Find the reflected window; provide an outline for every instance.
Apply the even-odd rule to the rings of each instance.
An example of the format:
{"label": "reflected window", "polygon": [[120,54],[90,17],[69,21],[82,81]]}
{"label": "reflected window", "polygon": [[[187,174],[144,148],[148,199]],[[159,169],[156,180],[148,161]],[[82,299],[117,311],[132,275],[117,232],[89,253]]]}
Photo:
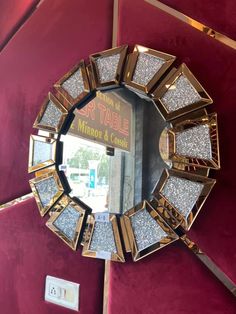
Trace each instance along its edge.
{"label": "reflected window", "polygon": [[160,135],[166,123],[150,99],[136,94],[123,87],[115,90],[103,92],[97,92],[96,97],[82,108],[74,110],[74,119],[67,134],[62,136],[63,146],[63,163],[60,167],[65,173],[72,191],[71,196],[77,197],[91,208],[95,212],[109,211],[111,213],[122,213],[133,207],[143,199],[149,197],[154,186],[164,167],[164,163],[160,157],[158,144]]}

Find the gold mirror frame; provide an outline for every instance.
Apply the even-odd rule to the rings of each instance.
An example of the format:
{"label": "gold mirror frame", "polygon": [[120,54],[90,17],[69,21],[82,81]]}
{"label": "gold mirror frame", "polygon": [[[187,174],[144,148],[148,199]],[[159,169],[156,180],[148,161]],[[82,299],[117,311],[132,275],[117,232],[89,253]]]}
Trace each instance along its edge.
{"label": "gold mirror frame", "polygon": [[[166,155],[168,160],[173,165],[172,170],[164,171],[161,180],[157,182],[152,198],[142,202],[122,215],[109,215],[109,220],[112,224],[117,253],[111,255],[109,259],[121,262],[125,261],[125,252],[131,252],[134,262],[178,239],[182,239],[182,235],[190,228],[215,182],[216,181],[207,178],[210,168],[220,169],[217,122],[214,115],[208,115],[205,109],[206,116],[195,118],[196,112],[213,101],[183,63],[177,71],[172,65],[177,57],[158,51],[136,45],[133,52],[127,54],[127,45],[111,49],[91,55],[89,65],[82,60],[71,70],[55,83],[55,95],[49,94],[44,102],[33,126],[37,129],[45,131],[49,141],[59,142],[61,133],[65,134],[71,122],[71,114],[75,108],[81,108],[90,100],[94,98],[97,90],[104,90],[124,86],[138,94],[144,95],[153,101],[165,119],[171,122],[173,129],[167,130],[165,135],[168,142]],[[100,253],[89,250],[95,223],[95,219],[89,208],[78,199],[68,197],[69,190],[62,172],[58,168],[57,163],[52,170],[52,163],[45,162],[33,168],[29,163],[29,172],[35,171],[35,179],[30,180],[30,184],[42,217],[48,212],[51,216],[46,225],[74,250],[79,243],[84,246],[82,255],[90,257],[101,257]],[[169,173],[180,175],[175,169],[179,169],[181,163],[183,170],[181,174],[186,180],[204,182],[204,190],[197,200],[194,208],[189,219],[184,219],[173,205],[169,204],[162,194],[161,189]],[[175,133],[191,126],[191,118],[194,124],[209,123],[211,140],[214,160],[193,159],[187,156],[177,156],[175,152]],[[146,210],[154,220],[168,235],[157,243],[152,244],[143,251],[138,251],[130,218],[141,210]],[[193,104],[188,104],[172,113],[168,113],[161,102],[161,97],[170,87],[181,74],[185,75],[189,82],[202,99]],[[60,230],[56,229],[53,223],[58,215],[70,201],[76,207],[83,211],[83,219],[78,221],[76,229],[76,238],[71,242]],[[132,78],[141,53],[148,55],[149,57],[163,59],[163,64],[146,85],[135,83]],[[37,182],[53,175],[58,185],[58,192],[47,206],[43,206],[41,199],[36,187]],[[65,81],[72,79],[76,73],[80,75],[81,85],[74,97],[63,88]],[[102,69],[106,70],[106,60],[113,60],[113,76],[104,81],[108,73],[101,73]],[[51,116],[47,117],[48,124],[42,123],[48,105],[51,101],[54,105],[51,109]],[[183,117],[180,124],[174,120],[181,115]],[[32,161],[32,143],[29,160]],[[40,177],[41,172],[37,171],[44,167],[43,173]],[[56,121],[53,112],[58,116]],[[98,61],[105,64],[99,66]],[[77,240],[83,236],[83,241]],[[50,117],[52,121],[52,126],[50,126]],[[61,154],[59,149],[56,154]],[[202,171],[203,167],[208,171]],[[184,119],[185,114],[188,120]],[[191,171],[187,170],[192,166]]]}

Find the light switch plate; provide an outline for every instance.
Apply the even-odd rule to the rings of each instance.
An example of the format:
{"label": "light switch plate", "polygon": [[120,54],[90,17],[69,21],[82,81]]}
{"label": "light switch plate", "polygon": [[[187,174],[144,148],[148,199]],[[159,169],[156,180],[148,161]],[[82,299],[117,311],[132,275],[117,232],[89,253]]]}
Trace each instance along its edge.
{"label": "light switch plate", "polygon": [[77,311],[79,310],[79,284],[61,279],[54,277],[50,276],[46,276],[45,289],[45,301],[46,301],[68,308]]}

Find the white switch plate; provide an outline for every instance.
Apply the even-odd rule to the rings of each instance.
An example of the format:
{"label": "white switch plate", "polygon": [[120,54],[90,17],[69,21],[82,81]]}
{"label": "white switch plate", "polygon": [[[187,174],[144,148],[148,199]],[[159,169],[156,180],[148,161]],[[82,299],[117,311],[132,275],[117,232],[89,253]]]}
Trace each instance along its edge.
{"label": "white switch plate", "polygon": [[79,310],[79,284],[61,279],[54,277],[50,276],[46,276],[45,289],[45,301],[46,301],[68,308],[77,311]]}

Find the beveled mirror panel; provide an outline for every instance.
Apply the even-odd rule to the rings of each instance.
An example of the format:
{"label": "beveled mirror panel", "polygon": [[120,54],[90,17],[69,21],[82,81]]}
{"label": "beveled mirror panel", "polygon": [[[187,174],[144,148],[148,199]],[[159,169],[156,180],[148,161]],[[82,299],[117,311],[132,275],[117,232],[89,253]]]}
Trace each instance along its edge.
{"label": "beveled mirror panel", "polygon": [[60,167],[65,173],[72,191],[70,195],[75,196],[92,208],[93,212],[100,212],[107,211],[120,214],[135,206],[144,199],[149,198],[156,183],[166,165],[161,158],[159,150],[159,141],[162,130],[170,125],[163,118],[153,102],[149,98],[129,90],[125,87],[104,91],[98,91],[95,98],[91,100],[82,108],[76,108],[73,112],[74,118],[66,135],[62,136],[63,146],[63,162]]}

